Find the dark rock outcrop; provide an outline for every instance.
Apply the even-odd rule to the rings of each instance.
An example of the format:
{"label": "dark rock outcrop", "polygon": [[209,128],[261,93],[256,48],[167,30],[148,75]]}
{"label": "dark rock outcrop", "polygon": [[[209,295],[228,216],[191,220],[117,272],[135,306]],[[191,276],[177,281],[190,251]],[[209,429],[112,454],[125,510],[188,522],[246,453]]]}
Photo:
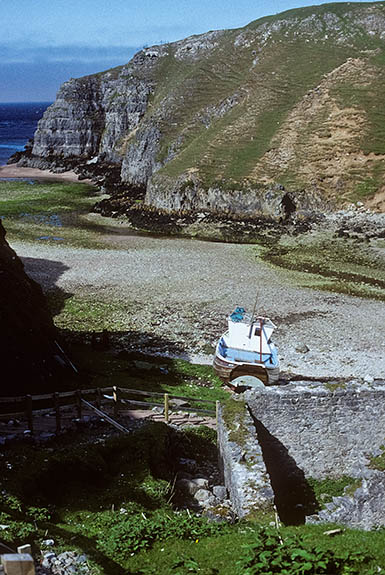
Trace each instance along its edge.
{"label": "dark rock outcrop", "polygon": [[0,395],[5,396],[18,395],[26,393],[32,394],[43,391],[55,391],[67,378],[72,376],[71,369],[66,359],[62,354],[57,344],[58,336],[45,300],[41,287],[26,275],[21,261],[5,239],[5,231],[0,219],[0,367],[1,371],[0,386]]}

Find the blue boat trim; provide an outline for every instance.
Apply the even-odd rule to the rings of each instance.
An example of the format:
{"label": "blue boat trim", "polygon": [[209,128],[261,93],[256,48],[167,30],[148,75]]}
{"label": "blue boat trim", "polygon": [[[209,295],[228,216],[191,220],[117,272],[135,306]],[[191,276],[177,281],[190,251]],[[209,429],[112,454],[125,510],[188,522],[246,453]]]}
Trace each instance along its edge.
{"label": "blue boat trim", "polygon": [[260,354],[253,351],[243,350],[227,347],[222,337],[218,345],[218,352],[223,359],[236,363],[240,363],[261,364],[263,362],[266,368],[271,369],[277,367],[279,364],[277,349],[271,347],[271,354],[262,354],[262,362],[261,359]]}

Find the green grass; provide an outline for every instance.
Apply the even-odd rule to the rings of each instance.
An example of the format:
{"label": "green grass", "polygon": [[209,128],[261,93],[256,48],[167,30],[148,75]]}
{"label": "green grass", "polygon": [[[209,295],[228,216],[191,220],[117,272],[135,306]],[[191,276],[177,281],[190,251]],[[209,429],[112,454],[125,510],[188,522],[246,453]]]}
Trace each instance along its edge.
{"label": "green grass", "polygon": [[55,317],[55,323],[58,328],[73,332],[84,333],[106,329],[110,332],[127,330],[127,319],[132,311],[132,305],[128,302],[118,300],[104,294],[86,293],[79,293],[74,295],[63,292],[58,289],[54,289],[47,292],[46,294],[50,308]]}
{"label": "green grass", "polygon": [[375,77],[371,82],[366,85],[352,85],[347,83],[336,85],[331,94],[336,97],[338,102],[342,105],[356,107],[365,111],[367,118],[367,130],[362,134],[361,141],[362,150],[366,153],[385,154],[385,143],[384,111],[385,98],[384,94],[385,84],[385,72],[384,68],[385,60],[385,51],[382,47],[380,54],[376,56],[373,62],[377,64],[376,69]]}
{"label": "green grass", "polygon": [[[249,573],[264,574],[268,571],[258,569],[247,571],[239,565],[240,560],[246,555],[248,548],[253,546],[260,532],[259,526],[246,523],[233,527],[230,531],[219,536],[205,537],[196,542],[171,541],[157,544],[148,552],[132,558],[130,565],[133,574],[138,569],[143,569],[142,573],[165,575],[186,575],[190,573],[205,575],[245,575]],[[308,549],[317,545],[326,552],[331,551],[338,555],[343,555],[347,552],[351,554],[358,549],[364,554],[370,557],[369,564],[358,564],[358,570],[344,572],[359,575],[375,573],[371,570],[379,565],[383,566],[385,557],[381,541],[382,534],[347,531],[333,539],[324,535],[325,526],[319,527],[307,526],[294,528],[284,528],[279,532],[284,542],[293,537],[298,537],[302,542],[303,548]],[[279,563],[275,567],[276,571],[269,571],[269,573],[282,573]],[[323,571],[308,570],[309,574],[323,573]],[[267,532],[272,533],[271,527]],[[279,549],[279,542],[275,548]],[[182,563],[180,567],[175,566]]]}
{"label": "green grass", "polygon": [[2,217],[19,216],[25,214],[38,215],[42,213],[46,215],[54,215],[80,209],[87,210],[95,200],[95,188],[85,184],[77,183],[73,184],[65,183],[56,183],[47,182],[43,183],[16,181],[0,181],[0,188],[1,192],[0,199],[0,212]]}
{"label": "green grass", "polygon": [[[138,353],[125,353],[119,354],[92,350],[90,346],[82,344],[71,344],[71,358],[75,364],[85,376],[84,387],[108,387],[114,385],[122,388],[135,389],[193,398],[226,402],[230,394],[223,387],[222,381],[217,377],[211,366],[192,364],[184,360],[150,356]],[[198,404],[194,403],[192,407],[207,409],[207,404]]]}
{"label": "green grass", "polygon": [[[258,159],[268,150],[274,136],[288,113],[310,88],[318,84],[323,75],[343,62],[348,55],[344,47],[331,51],[329,46],[309,46],[300,39],[284,45],[276,43],[262,59],[255,68],[251,67],[250,51],[231,52],[231,42],[236,37],[234,33],[222,42],[229,50],[216,50],[210,59],[200,64],[206,74],[200,78],[201,69],[194,71],[194,80],[206,82],[206,90],[201,90],[197,95],[192,88],[195,98],[195,107],[198,103],[202,109],[211,104],[210,80],[215,77],[216,101],[217,105],[225,95],[229,95],[241,85],[248,96],[240,99],[240,103],[231,110],[223,117],[213,121],[208,129],[196,122],[191,125],[191,116],[178,118],[174,129],[180,131],[183,125],[189,126],[183,147],[175,159],[168,163],[159,173],[175,177],[192,167],[197,167],[203,184],[210,185],[214,182],[225,180],[237,183],[247,178]],[[186,106],[177,113],[190,114],[190,107]]]}
{"label": "green grass", "polygon": [[82,218],[90,211],[98,199],[95,188],[85,184],[57,183],[46,182],[38,183],[3,181],[0,184],[0,214],[7,232],[7,239],[11,242],[19,240],[31,242],[48,243],[52,245],[67,245],[77,247],[101,248],[106,247],[106,243],[102,241],[103,226],[87,222]]}
{"label": "green grass", "polygon": [[[251,560],[260,561],[269,556],[265,552],[262,557],[259,542],[264,541],[263,550],[271,549],[276,561],[274,573],[280,573],[280,561],[284,561],[286,552],[301,554],[296,558],[323,556],[326,561],[339,560],[342,569],[328,572],[343,575],[372,575],[385,567],[385,550],[383,544],[384,530],[365,531],[345,529],[332,538],[324,533],[335,525],[306,525],[275,528],[268,525],[269,517],[227,525],[210,524],[204,519],[185,512],[175,513],[170,503],[175,472],[174,463],[181,456],[193,458],[201,465],[208,461],[215,462],[216,454],[214,432],[202,428],[176,432],[162,424],[151,424],[132,434],[99,441],[79,440],[75,444],[72,437],[64,437],[44,446],[36,446],[33,451],[20,444],[2,452],[0,463],[2,486],[0,497],[0,523],[10,526],[2,532],[2,539],[12,547],[25,542],[31,543],[36,554],[44,539],[54,538],[53,551],[75,550],[87,554],[94,574],[117,575],[140,573],[165,575],[195,573],[210,575],[245,575],[245,563]],[[293,574],[326,572],[309,569],[288,571]],[[296,563],[293,555],[290,569]],[[267,571],[255,570],[249,572],[262,573]]]}

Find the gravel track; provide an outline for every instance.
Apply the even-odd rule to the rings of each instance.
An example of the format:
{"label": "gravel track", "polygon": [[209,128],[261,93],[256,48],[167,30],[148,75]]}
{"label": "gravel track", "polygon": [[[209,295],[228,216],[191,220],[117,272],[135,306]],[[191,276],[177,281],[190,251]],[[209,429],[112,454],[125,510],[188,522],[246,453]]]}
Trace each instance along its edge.
{"label": "gravel track", "polygon": [[[48,289],[56,286],[71,294],[89,295],[96,299],[130,304],[130,309],[135,310],[123,318],[124,328],[143,334],[142,343],[147,351],[171,353],[175,344],[192,359],[208,360],[207,345],[213,345],[226,326],[225,316],[238,304],[251,311],[258,291],[258,312],[269,316],[278,326],[274,339],[279,347],[282,370],[307,376],[322,376],[354,378],[369,376],[385,380],[385,316],[383,302],[297,287],[294,273],[274,268],[258,260],[256,246],[216,243],[185,239],[155,238],[143,236],[121,236],[116,238],[117,250],[74,249],[63,246],[52,246],[16,242],[12,246],[23,259],[28,274]],[[153,334],[162,340],[163,344],[152,345],[147,338]]]}

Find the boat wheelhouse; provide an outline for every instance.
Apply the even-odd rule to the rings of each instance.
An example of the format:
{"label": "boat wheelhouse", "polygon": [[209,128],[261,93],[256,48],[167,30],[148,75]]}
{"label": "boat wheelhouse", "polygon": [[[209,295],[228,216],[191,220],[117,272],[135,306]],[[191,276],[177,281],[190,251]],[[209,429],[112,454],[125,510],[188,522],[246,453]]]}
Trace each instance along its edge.
{"label": "boat wheelhouse", "polygon": [[228,330],[221,337],[217,345],[214,361],[214,368],[221,379],[228,383],[239,377],[247,375],[256,377],[266,385],[271,385],[278,382],[279,374],[279,362],[277,348],[271,340],[271,336],[276,326],[269,318],[247,314],[243,308],[237,307],[233,313],[228,317]]}

